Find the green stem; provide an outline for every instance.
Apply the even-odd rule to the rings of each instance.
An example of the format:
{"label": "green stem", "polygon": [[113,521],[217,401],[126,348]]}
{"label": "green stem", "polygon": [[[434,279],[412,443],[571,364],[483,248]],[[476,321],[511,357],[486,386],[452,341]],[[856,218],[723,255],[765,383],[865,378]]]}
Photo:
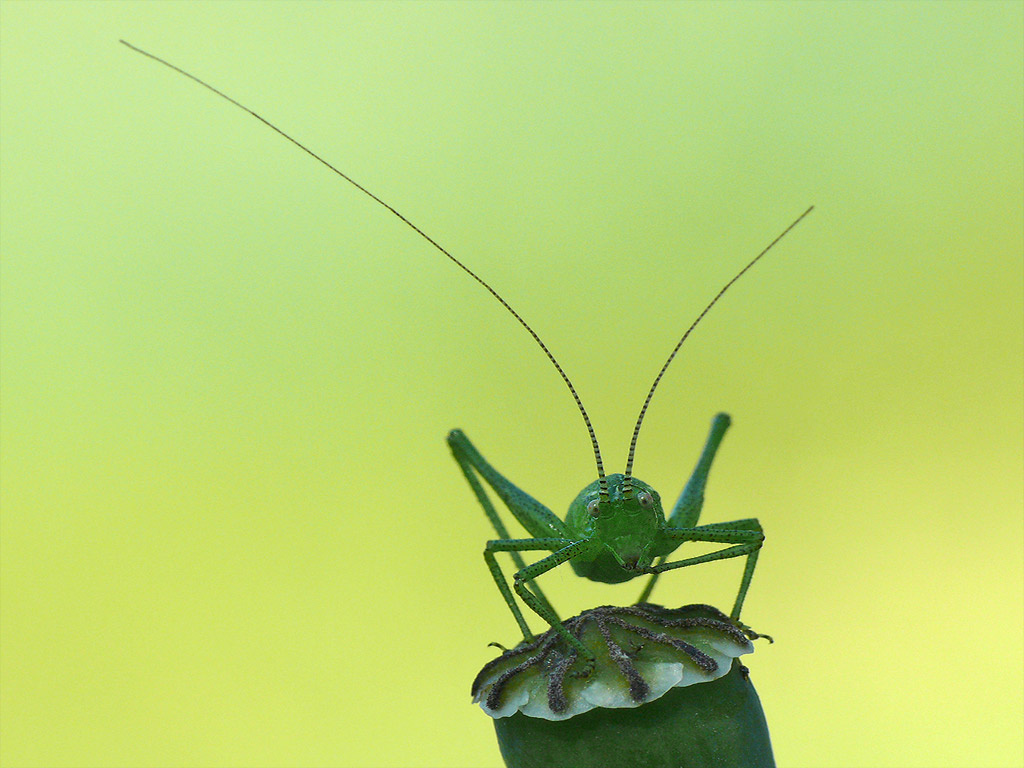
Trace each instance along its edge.
{"label": "green stem", "polygon": [[562,721],[545,720],[517,713],[494,721],[501,752],[508,768],[710,768],[775,768],[767,726],[758,696],[743,665],[736,659],[727,675],[709,682],[672,689],[662,697],[638,707],[614,709],[598,708]]}

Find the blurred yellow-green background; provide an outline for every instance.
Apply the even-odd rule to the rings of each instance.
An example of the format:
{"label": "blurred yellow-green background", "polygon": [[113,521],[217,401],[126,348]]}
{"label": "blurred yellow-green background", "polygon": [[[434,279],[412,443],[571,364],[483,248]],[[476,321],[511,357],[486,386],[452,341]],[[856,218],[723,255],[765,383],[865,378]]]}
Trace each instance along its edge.
{"label": "blurred yellow-green background", "polygon": [[[517,630],[480,557],[491,530],[443,444],[447,429],[461,426],[496,467],[559,513],[595,473],[586,432],[563,384],[527,335],[489,296],[393,217],[239,110],[117,43],[123,37],[192,71],[257,110],[370,187],[479,271],[538,329],[574,380],[594,420],[610,471],[620,471],[644,391],[677,337],[721,285],[812,202],[818,209],[720,303],[686,345],[655,397],[638,446],[636,474],[673,498],[687,477],[716,410],[735,419],[712,474],[702,522],[759,516],[768,534],[744,617],[776,638],[747,661],[765,706],[780,766],[812,768],[1022,765],[1022,298],[1023,14],[1021,2],[720,4],[2,3],[2,18],[2,654],[0,760],[4,766],[500,766],[491,723],[468,699],[472,676]],[[742,566],[734,560],[679,571],[661,580],[656,600],[731,604]],[[633,601],[641,585],[584,584],[565,567],[543,581],[563,616],[600,603]]]}

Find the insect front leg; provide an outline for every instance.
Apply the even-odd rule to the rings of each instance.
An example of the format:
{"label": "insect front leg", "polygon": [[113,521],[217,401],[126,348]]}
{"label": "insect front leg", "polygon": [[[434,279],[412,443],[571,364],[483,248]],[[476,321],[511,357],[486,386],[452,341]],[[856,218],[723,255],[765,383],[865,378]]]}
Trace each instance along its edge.
{"label": "insect front leg", "polygon": [[578,556],[590,553],[601,545],[591,540],[572,541],[565,539],[535,539],[531,540],[489,541],[485,553],[497,551],[520,551],[545,548],[554,549],[550,546],[537,546],[534,542],[548,545],[561,541],[561,548],[541,560],[518,571],[514,576],[514,589],[521,599],[563,637],[568,644],[573,647],[586,658],[591,658],[592,654],[583,646],[581,642],[567,631],[557,616],[545,602],[540,601],[534,593],[525,585],[544,573]]}
{"label": "insect front leg", "polygon": [[[447,437],[447,442],[469,485],[502,542],[517,541],[531,541],[531,539],[513,539],[504,524],[480,481],[481,476],[506,505],[513,515],[535,539],[564,539],[565,544],[569,542],[564,524],[550,510],[514,485],[492,467],[480,454],[461,430],[452,430]],[[488,567],[523,631],[525,639],[529,639],[531,635],[514,600],[493,556],[493,551],[508,551],[519,572],[526,568],[526,563],[517,549],[493,549],[484,553]],[[557,618],[557,614],[538,586],[531,585],[534,594],[546,612]],[[545,549],[554,550],[560,546],[556,545]]]}
{"label": "insect front leg", "polygon": [[651,567],[649,571],[657,576],[666,571],[707,562],[741,556],[747,557],[743,574],[737,596],[730,615],[734,620],[738,620],[753,574],[759,552],[764,540],[763,531],[757,519],[746,519],[727,523],[714,524],[687,529],[666,528],[662,533],[663,540],[680,544],[687,541],[725,543],[734,545],[723,550],[668,563],[661,562]]}
{"label": "insect front leg", "polygon": [[[572,542],[566,539],[535,538],[533,539],[507,539],[487,541],[484,553],[485,562],[502,596],[515,618],[522,632],[525,641],[531,641],[533,636],[512,593],[504,574],[494,555],[495,552],[508,552],[520,563],[524,563],[519,551],[552,551],[561,549]],[[553,626],[556,622],[560,627],[560,621],[547,600],[530,592],[531,597],[540,608],[530,605],[533,609]],[[522,596],[520,589],[519,576],[527,566],[523,564],[515,575],[517,592]],[[554,622],[550,620],[547,616],[553,616]],[[534,585],[535,592],[540,590]]]}

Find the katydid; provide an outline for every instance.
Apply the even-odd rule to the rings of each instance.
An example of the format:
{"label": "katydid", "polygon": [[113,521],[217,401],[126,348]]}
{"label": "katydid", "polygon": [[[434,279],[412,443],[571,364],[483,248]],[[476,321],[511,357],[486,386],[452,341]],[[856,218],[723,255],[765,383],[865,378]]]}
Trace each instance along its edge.
{"label": "katydid", "polygon": [[[621,583],[646,574],[650,577],[637,602],[647,601],[660,573],[692,565],[740,556],[747,558],[730,618],[738,621],[765,535],[755,518],[698,526],[709,469],[731,420],[726,414],[717,414],[694,471],[667,518],[657,491],[632,475],[636,445],[642,422],[657,386],[688,336],[725,292],[813,209],[812,205],[742,269],[711,300],[677,342],[655,378],[642,405],[632,435],[624,473],[606,476],[596,435],[589,416],[570,379],[537,333],[490,285],[397,210],[343,172],[249,108],[190,73],[123,40],[123,45],[180,73],[256,118],[392,213],[489,292],[531,335],[565,382],[584,421],[595,456],[598,477],[578,494],[570,505],[564,521],[538,501],[515,486],[488,463],[459,429],[448,434],[449,448],[499,537],[486,543],[483,559],[526,640],[534,638],[512,591],[580,653],[591,656],[578,639],[566,630],[535,579],[568,561],[577,575],[599,582]],[[527,531],[531,538],[511,538],[481,482],[486,483]],[[669,562],[668,557],[684,542],[704,542],[727,545],[721,550]],[[507,551],[517,567],[511,588],[494,555]],[[551,552],[528,566],[521,552]]]}

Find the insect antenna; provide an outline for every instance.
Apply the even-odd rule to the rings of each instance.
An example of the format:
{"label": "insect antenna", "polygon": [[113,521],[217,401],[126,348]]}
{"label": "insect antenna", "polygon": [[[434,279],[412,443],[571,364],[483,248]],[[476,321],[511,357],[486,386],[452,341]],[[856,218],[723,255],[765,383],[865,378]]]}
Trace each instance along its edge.
{"label": "insect antenna", "polygon": [[814,209],[813,204],[804,212],[730,280],[726,283],[709,303],[705,307],[685,332],[675,346],[655,378],[653,383],[648,392],[641,409],[631,438],[628,457],[623,482],[623,495],[628,498],[632,492],[632,470],[637,440],[643,420],[656,388],[682,345],[694,329],[729,288],[736,282],[779,242],[788,233]]}
{"label": "insect antenna", "polygon": [[592,443],[600,482],[600,497],[603,502],[608,500],[608,489],[597,438],[590,419],[574,386],[552,353],[531,326],[488,283],[392,206],[319,155],[252,110],[206,82],[173,64],[122,39],[120,42],[130,49],[167,67],[199,84],[247,113],[274,131],[389,211],[488,291],[528,332],[554,366],[570,391],[584,421]]}

